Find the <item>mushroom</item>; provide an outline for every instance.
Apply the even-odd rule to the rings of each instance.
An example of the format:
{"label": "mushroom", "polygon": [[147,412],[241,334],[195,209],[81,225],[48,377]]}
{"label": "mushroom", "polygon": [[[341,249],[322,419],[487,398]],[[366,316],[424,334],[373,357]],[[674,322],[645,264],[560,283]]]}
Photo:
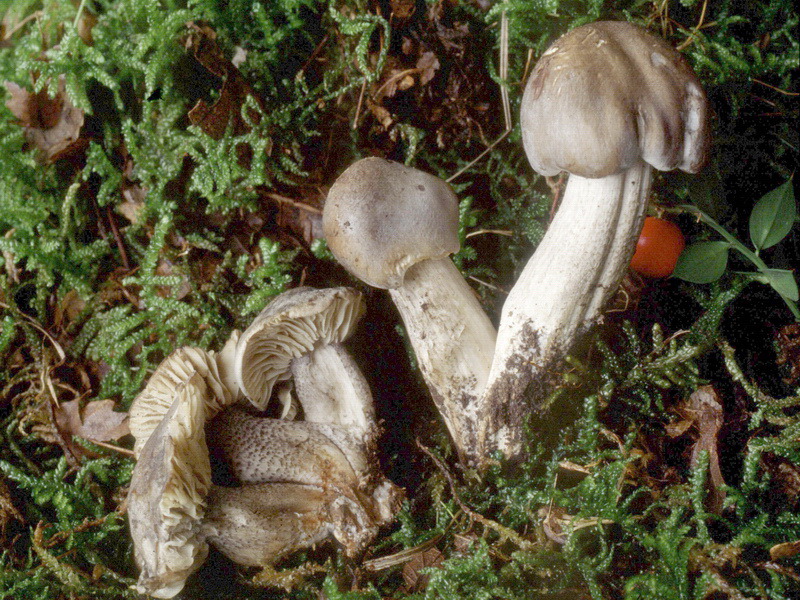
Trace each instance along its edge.
{"label": "mushroom", "polygon": [[129,413],[130,430],[135,439],[134,454],[137,458],[154,429],[160,424],[174,403],[176,389],[187,382],[196,372],[207,388],[206,419],[211,419],[223,408],[232,404],[237,400],[239,395],[233,372],[234,355],[240,332],[234,331],[220,353],[191,347],[180,348],[167,357],[157,368],[149,380],[145,388],[132,404]]}
{"label": "mushroom", "polygon": [[202,376],[196,370],[173,388],[173,402],[157,426],[150,431],[145,443],[141,444],[131,481],[127,509],[131,533],[134,541],[134,556],[141,571],[136,590],[160,598],[171,598],[182,589],[188,576],[199,568],[207,556],[208,547],[202,527],[206,497],[211,485],[211,469],[203,427],[205,423],[207,388]]}
{"label": "mushroom", "polygon": [[[196,371],[175,387],[173,404],[143,444],[132,477],[128,500],[128,513],[136,560],[141,570],[136,590],[161,598],[171,598],[182,589],[188,576],[200,567],[208,552],[209,542],[232,559],[249,566],[269,566],[288,553],[334,536],[351,556],[360,551],[396,512],[401,493],[386,480],[376,502],[355,490],[360,482],[341,449],[307,423],[260,419],[259,428],[244,435],[234,432],[231,453],[236,475],[242,475],[239,487],[224,487],[211,484],[212,471],[204,428],[209,407],[212,403],[203,377]],[[379,504],[384,497],[394,504]],[[153,397],[139,395],[146,402]],[[252,547],[253,539],[261,541]]]}
{"label": "mushroom", "polygon": [[[303,422],[290,422],[296,434],[310,437],[304,444],[320,454],[325,446],[320,438],[329,440],[337,452],[330,451],[335,460],[346,459],[353,474],[347,483],[376,524],[382,525],[391,521],[399,506],[403,492],[381,474],[376,455],[376,443],[379,430],[376,420],[372,395],[364,376],[341,342],[349,336],[364,311],[363,300],[360,292],[346,287],[319,289],[302,287],[285,292],[274,299],[242,334],[237,345],[234,370],[245,394],[259,407],[270,403],[265,389],[272,389],[275,383],[290,377],[303,412]],[[281,426],[267,419],[234,408],[220,416],[208,431],[215,441],[210,445],[219,449],[228,467],[240,481],[253,484],[271,481],[242,461],[251,462],[256,453],[265,464],[276,451],[272,440]],[[321,485],[322,481],[313,478],[293,481]],[[331,471],[321,466],[310,470],[317,475]],[[244,458],[239,450],[243,445],[251,449]]]}
{"label": "mushroom", "polygon": [[521,454],[523,420],[528,411],[527,397],[541,398],[547,388],[547,373],[562,360],[575,341],[598,319],[605,303],[615,291],[631,259],[642,224],[650,187],[651,169],[697,172],[706,161],[709,151],[708,106],[701,84],[681,55],[668,44],[638,26],[623,22],[598,22],[577,28],[558,39],[542,56],[526,84],[521,106],[521,125],[524,148],[534,170],[549,177],[565,170],[570,174],[561,205],[544,238],[525,267],[503,306],[494,361],[482,401],[481,442],[482,453],[500,450],[510,458]]}
{"label": "mushroom", "polygon": [[[249,385],[257,385],[259,375],[234,364],[236,357],[246,360],[253,357],[272,367],[276,361],[259,353],[273,347],[263,339],[271,318],[259,319],[241,337],[235,332],[220,354],[195,348],[180,348],[164,360],[132,405],[130,413],[137,460],[130,488],[128,512],[137,563],[141,569],[137,590],[162,598],[173,597],[206,557],[209,542],[231,558],[248,565],[268,567],[286,554],[333,536],[351,557],[361,550],[395,514],[404,493],[379,472],[373,449],[377,429],[370,391],[357,366],[334,339],[352,326],[362,308],[359,293],[343,288],[335,290],[296,290],[277,297],[267,318],[281,312],[281,306],[294,315],[305,312],[305,320],[286,321],[271,330],[283,342],[278,347],[302,345],[308,355],[322,349],[322,370],[338,381],[318,382],[316,373],[309,377],[299,396],[305,414],[315,416],[320,422],[276,420],[251,415],[232,403],[240,396],[235,373],[245,371]],[[212,485],[208,443],[214,445],[239,486],[230,488]],[[270,383],[285,375],[278,370],[269,373]],[[279,356],[288,370],[293,359]],[[328,332],[313,341],[317,331]],[[247,346],[239,353],[241,339]]]}
{"label": "mushroom", "polygon": [[276,383],[291,379],[304,410],[304,420],[314,422],[332,422],[369,436],[374,434],[375,422],[371,393],[356,364],[340,344],[349,336],[365,310],[361,293],[346,287],[321,289],[302,287],[286,291],[274,299],[242,334],[237,344],[234,369],[236,381],[246,397],[260,410],[266,409]]}
{"label": "mushroom", "polygon": [[474,456],[477,447],[477,403],[488,376],[495,343],[495,330],[475,295],[448,256],[459,250],[457,197],[445,182],[430,174],[379,158],[367,158],[356,162],[344,171],[330,189],[323,212],[323,229],[329,248],[340,263],[353,275],[371,286],[388,290],[401,316],[424,378],[449,431],[461,459]]}

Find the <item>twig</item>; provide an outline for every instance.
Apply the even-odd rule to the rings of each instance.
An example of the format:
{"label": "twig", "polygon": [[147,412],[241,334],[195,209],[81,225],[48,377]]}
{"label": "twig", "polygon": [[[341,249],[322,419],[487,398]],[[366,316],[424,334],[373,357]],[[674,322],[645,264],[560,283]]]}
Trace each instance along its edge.
{"label": "twig", "polygon": [[352,129],[355,130],[358,128],[358,123],[360,116],[361,111],[367,83],[367,78],[365,77],[360,91],[359,98],[357,103],[356,112],[353,119],[352,125]]}
{"label": "twig", "polygon": [[465,238],[469,238],[480,235],[485,234],[494,234],[506,236],[513,236],[513,230],[506,230],[484,229],[479,229],[466,234]]}
{"label": "twig", "polygon": [[508,292],[499,287],[482,280],[474,276],[470,275],[467,277],[479,284],[506,295],[508,294]]}
{"label": "twig", "polygon": [[84,438],[89,442],[94,445],[109,449],[128,456],[134,457],[135,455],[133,451],[122,447],[89,438]]}
{"label": "twig", "polygon": [[118,250],[119,250],[121,259],[126,272],[130,272],[130,265],[126,251],[112,211],[110,206],[107,206],[107,215]]}
{"label": "twig", "polygon": [[48,332],[34,319],[18,309],[0,301],[0,307],[10,310],[28,321],[32,326],[43,334],[51,343],[55,349],[59,357],[60,361],[64,361],[66,357],[65,351],[63,349],[53,336]]}
{"label": "twig", "polygon": [[271,192],[264,194],[269,198],[283,204],[288,204],[294,207],[309,213],[321,215],[322,214],[322,210],[302,202]]}
{"label": "twig", "polygon": [[762,85],[779,93],[784,95],[791,96],[799,96],[800,93],[796,93],[790,92],[769,84],[758,79],[752,78],[754,79],[750,79],[755,83]]}

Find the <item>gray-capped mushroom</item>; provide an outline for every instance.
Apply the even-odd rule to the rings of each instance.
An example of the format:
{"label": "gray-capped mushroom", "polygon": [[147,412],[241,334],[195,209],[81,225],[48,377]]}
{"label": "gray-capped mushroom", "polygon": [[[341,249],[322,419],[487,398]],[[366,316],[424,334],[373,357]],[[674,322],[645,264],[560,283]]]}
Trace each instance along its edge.
{"label": "gray-capped mushroom", "polygon": [[496,333],[475,295],[449,257],[459,249],[457,199],[451,188],[437,177],[397,163],[377,158],[367,158],[356,162],[343,172],[330,189],[323,212],[323,229],[329,248],[340,263],[355,276],[370,285],[388,290],[401,316],[424,378],[462,459],[470,460],[476,452],[477,399],[482,392],[489,373]]}
{"label": "gray-capped mushroom", "polygon": [[233,404],[240,397],[234,377],[234,355],[240,332],[234,331],[220,353],[189,347],[180,348],[171,354],[158,366],[142,392],[132,404],[129,414],[131,432],[135,439],[134,456],[138,456],[153,430],[159,425],[175,401],[175,391],[177,387],[184,384],[196,373],[202,378],[207,390],[206,413],[205,418],[210,419],[225,407]]}
{"label": "gray-capped mushroom", "polygon": [[503,307],[496,350],[483,402],[482,451],[500,450],[512,458],[521,452],[521,424],[529,410],[525,394],[529,385],[546,387],[545,373],[562,359],[579,336],[597,320],[606,301],[615,291],[632,257],[641,228],[650,188],[651,169],[697,172],[706,161],[709,151],[708,104],[700,82],[682,56],[665,41],[646,32],[643,28],[624,22],[599,22],[577,28],[558,39],[542,56],[527,82],[521,105],[521,127],[525,151],[534,170],[549,176],[566,170],[570,174],[561,205],[546,234],[514,286]]}

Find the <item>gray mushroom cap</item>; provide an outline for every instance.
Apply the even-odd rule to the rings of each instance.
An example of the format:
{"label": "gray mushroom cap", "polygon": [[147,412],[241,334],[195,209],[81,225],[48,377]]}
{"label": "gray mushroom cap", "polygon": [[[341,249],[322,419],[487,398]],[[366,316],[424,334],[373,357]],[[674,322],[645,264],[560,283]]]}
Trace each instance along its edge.
{"label": "gray mushroom cap", "polygon": [[444,258],[459,250],[458,227],[458,200],[449,185],[437,177],[395,162],[373,157],[359,160],[343,172],[330,189],[323,214],[323,229],[328,246],[339,262],[354,275],[371,286],[384,289],[392,289],[401,287],[407,268],[423,260]]}
{"label": "gray mushroom cap", "polygon": [[522,100],[521,119],[523,145],[533,169],[544,175],[552,176],[564,171],[588,178],[600,178],[629,169],[639,158],[659,170],[681,169],[695,174],[707,160],[710,144],[707,100],[698,79],[680,53],[663,40],[650,34],[644,28],[625,22],[595,22],[575,29],[559,38],[543,55],[528,80]]}

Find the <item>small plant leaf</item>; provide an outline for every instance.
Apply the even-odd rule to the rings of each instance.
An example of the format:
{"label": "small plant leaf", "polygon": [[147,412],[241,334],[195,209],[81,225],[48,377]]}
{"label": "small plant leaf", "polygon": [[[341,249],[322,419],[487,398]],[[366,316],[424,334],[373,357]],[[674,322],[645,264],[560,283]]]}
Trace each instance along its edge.
{"label": "small plant leaf", "polygon": [[764,272],[766,278],[766,282],[776,291],[782,296],[791,300],[796,301],[800,298],[797,282],[792,271],[777,269],[769,269]]}
{"label": "small plant leaf", "polygon": [[749,219],[749,226],[751,241],[757,250],[768,248],[780,242],[790,231],[797,216],[797,210],[792,182],[791,180],[765,194],[755,205]]}
{"label": "small plant leaf", "polygon": [[730,243],[721,241],[712,241],[708,242],[700,242],[689,245],[680,256],[672,276],[693,283],[710,283],[720,278],[726,270]]}

